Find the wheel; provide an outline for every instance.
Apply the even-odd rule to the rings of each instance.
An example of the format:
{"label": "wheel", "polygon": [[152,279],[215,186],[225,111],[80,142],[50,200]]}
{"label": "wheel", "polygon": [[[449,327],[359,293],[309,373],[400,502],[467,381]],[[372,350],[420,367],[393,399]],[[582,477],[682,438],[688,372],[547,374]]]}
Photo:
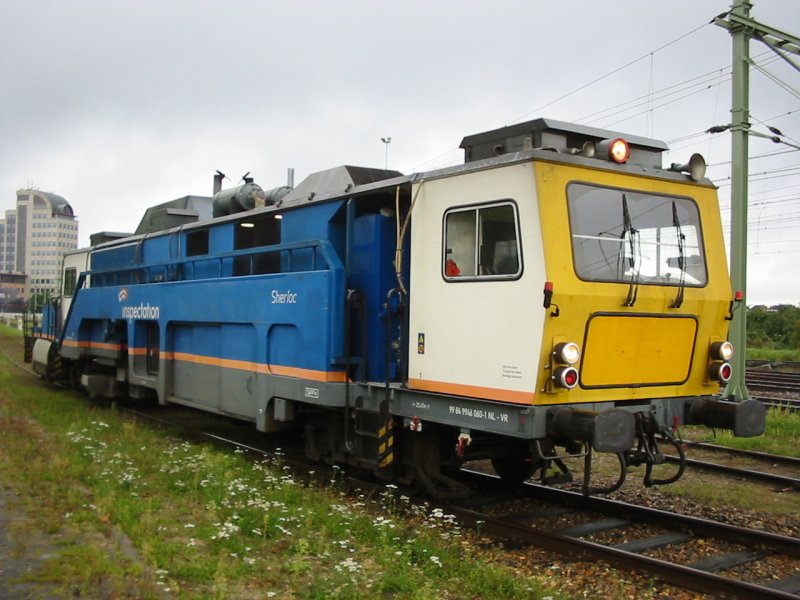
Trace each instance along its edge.
{"label": "wheel", "polygon": [[69,377],[70,383],[73,389],[77,390],[81,390],[81,376],[83,372],[83,363],[80,361],[76,361],[71,364],[69,371]]}

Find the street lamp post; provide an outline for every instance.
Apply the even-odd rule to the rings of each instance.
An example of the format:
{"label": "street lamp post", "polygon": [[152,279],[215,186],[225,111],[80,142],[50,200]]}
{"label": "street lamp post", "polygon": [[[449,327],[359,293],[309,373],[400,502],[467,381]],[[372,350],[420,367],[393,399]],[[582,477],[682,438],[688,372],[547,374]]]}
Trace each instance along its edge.
{"label": "street lamp post", "polygon": [[384,169],[387,170],[388,168],[388,154],[389,144],[391,143],[392,139],[391,137],[381,137],[381,141],[385,144],[385,162]]}

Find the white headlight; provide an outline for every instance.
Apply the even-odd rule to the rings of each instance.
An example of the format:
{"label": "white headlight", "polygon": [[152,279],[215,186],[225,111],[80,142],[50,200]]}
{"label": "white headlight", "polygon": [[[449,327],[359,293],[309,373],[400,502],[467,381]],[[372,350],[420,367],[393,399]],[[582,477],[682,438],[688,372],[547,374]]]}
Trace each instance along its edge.
{"label": "white headlight", "polygon": [[553,354],[557,362],[571,365],[576,364],[580,358],[580,348],[575,342],[562,342],[555,346]]}
{"label": "white headlight", "polygon": [[727,361],[732,358],[734,349],[732,344],[728,341],[716,342],[711,345],[711,352],[712,358]]}

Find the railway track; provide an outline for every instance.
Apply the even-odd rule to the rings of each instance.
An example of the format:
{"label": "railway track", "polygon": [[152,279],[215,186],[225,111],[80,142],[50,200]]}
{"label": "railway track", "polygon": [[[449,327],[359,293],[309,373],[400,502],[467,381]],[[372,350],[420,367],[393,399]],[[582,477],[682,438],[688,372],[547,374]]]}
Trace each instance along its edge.
{"label": "railway track", "polygon": [[769,407],[792,412],[800,411],[800,399],[788,397],[766,396],[759,395],[757,396],[753,396],[753,398],[760,401]]}
{"label": "railway track", "polygon": [[765,370],[754,368],[747,368],[745,377],[747,387],[756,390],[774,392],[783,392],[800,393],[800,373],[769,370]]}
{"label": "railway track", "polygon": [[[717,454],[727,455],[735,460],[742,460],[759,463],[758,467],[746,468],[694,458],[686,457],[686,463],[689,468],[694,468],[706,471],[720,473],[741,479],[757,481],[776,486],[779,491],[800,491],[800,479],[796,476],[800,471],[800,458],[765,453],[727,447],[708,443],[687,441],[683,442],[685,446],[707,452]],[[675,463],[679,462],[678,458],[672,455],[665,455],[665,461]],[[775,472],[780,469],[783,473]]]}
{"label": "railway track", "polygon": [[[742,598],[795,598],[800,589],[800,539],[725,524],[710,520],[594,497],[586,498],[577,493],[526,483],[516,494],[547,501],[551,506],[500,517],[493,516],[485,510],[476,510],[474,506],[454,504],[445,508],[467,525],[480,526],[481,530],[519,543],[533,545],[574,557],[579,556],[594,560],[603,560],[618,568],[639,571],[676,586],[714,595]],[[772,560],[790,561],[796,574],[779,581],[754,582],[722,575],[722,571]],[[716,549],[705,557],[684,562],[669,557],[686,555],[685,547]],[[572,517],[579,523],[566,527],[551,527],[556,515],[582,511]],[[500,485],[493,476],[470,471],[468,475],[475,483],[495,481],[494,486]],[[646,523],[655,528],[644,533],[636,526]]]}

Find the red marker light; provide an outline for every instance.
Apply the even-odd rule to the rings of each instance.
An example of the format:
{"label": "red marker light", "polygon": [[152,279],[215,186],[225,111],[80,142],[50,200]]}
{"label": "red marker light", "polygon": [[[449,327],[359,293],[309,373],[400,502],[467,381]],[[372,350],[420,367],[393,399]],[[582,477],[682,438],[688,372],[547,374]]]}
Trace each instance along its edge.
{"label": "red marker light", "polygon": [[579,380],[579,372],[573,367],[562,366],[555,369],[552,376],[554,382],[557,387],[565,389],[571,389],[575,387]]}
{"label": "red marker light", "polygon": [[734,294],[734,300],[737,302],[741,302],[743,299],[744,295],[742,291],[741,291],[736,290]]}
{"label": "red marker light", "polygon": [[714,362],[709,365],[709,375],[711,379],[722,383],[726,383],[732,378],[732,367],[729,363],[723,362]]}
{"label": "red marker light", "polygon": [[543,306],[544,308],[548,308],[552,305],[553,287],[553,283],[547,280],[544,285],[543,293],[544,297]]}
{"label": "red marker light", "polygon": [[568,387],[573,387],[577,384],[578,376],[577,371],[573,370],[565,373],[564,380]]}

